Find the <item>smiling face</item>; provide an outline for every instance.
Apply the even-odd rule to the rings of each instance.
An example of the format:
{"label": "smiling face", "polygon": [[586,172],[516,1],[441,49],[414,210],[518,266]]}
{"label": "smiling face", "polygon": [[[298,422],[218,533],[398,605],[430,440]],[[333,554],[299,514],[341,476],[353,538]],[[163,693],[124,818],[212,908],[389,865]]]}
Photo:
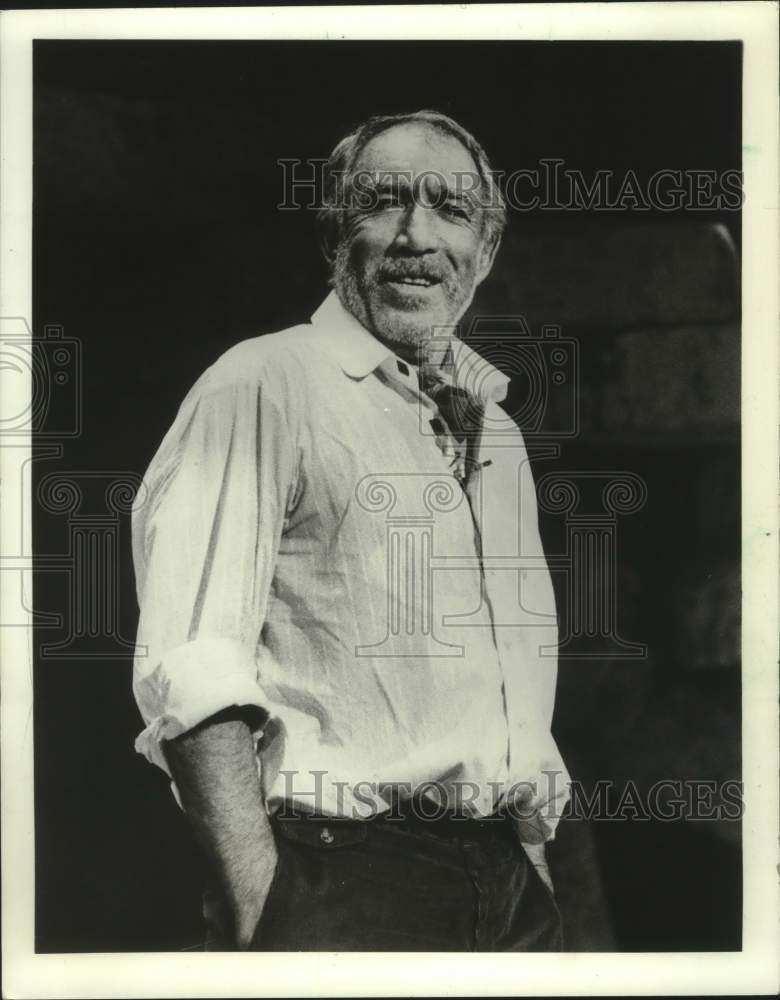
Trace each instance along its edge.
{"label": "smiling face", "polygon": [[362,324],[397,353],[416,363],[423,358],[426,339],[445,332],[434,328],[455,324],[471,302],[475,289],[489,272],[498,241],[486,239],[484,210],[479,203],[479,173],[470,152],[454,137],[426,124],[409,123],[392,126],[367,142],[352,170],[341,240],[335,252],[333,282],[342,303]]}

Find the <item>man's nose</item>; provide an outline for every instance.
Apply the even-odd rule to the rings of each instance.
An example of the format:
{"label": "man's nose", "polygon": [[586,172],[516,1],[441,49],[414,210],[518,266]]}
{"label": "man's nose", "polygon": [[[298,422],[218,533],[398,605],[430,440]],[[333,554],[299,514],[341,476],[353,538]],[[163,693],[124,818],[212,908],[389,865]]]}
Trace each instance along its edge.
{"label": "man's nose", "polygon": [[413,202],[402,215],[400,227],[396,239],[396,244],[411,252],[420,254],[437,250],[436,234],[432,211],[424,206]]}

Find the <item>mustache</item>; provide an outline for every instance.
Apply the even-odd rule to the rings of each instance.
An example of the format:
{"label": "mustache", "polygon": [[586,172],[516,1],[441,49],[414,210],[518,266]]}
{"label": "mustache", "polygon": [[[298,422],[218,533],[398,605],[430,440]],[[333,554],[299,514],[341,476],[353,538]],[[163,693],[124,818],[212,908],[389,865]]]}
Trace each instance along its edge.
{"label": "mustache", "polygon": [[444,283],[451,279],[448,271],[445,267],[429,262],[410,260],[400,260],[383,264],[378,270],[376,275],[379,280],[386,281],[409,279],[422,279],[432,282],[439,282]]}

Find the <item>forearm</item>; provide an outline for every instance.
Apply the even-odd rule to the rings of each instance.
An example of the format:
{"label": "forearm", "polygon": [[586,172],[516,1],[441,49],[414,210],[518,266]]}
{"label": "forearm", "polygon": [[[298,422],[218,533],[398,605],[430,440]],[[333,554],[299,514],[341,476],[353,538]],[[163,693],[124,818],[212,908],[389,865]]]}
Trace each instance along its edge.
{"label": "forearm", "polygon": [[239,718],[217,716],[180,737],[165,744],[165,754],[183,806],[197,838],[214,863],[235,916],[237,944],[242,948],[248,945],[260,915],[276,862],[275,843],[265,809],[250,726]]}

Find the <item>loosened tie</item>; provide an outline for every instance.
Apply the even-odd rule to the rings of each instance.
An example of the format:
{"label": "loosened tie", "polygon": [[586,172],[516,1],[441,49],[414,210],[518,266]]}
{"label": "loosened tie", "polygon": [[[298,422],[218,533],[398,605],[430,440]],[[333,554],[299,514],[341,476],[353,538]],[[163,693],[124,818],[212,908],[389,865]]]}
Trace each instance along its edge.
{"label": "loosened tie", "polygon": [[452,437],[454,446],[453,471],[464,488],[475,470],[475,456],[477,442],[481,429],[483,410],[468,392],[452,385],[451,380],[447,374],[423,368],[420,371],[420,389],[435,402],[444,421]]}

